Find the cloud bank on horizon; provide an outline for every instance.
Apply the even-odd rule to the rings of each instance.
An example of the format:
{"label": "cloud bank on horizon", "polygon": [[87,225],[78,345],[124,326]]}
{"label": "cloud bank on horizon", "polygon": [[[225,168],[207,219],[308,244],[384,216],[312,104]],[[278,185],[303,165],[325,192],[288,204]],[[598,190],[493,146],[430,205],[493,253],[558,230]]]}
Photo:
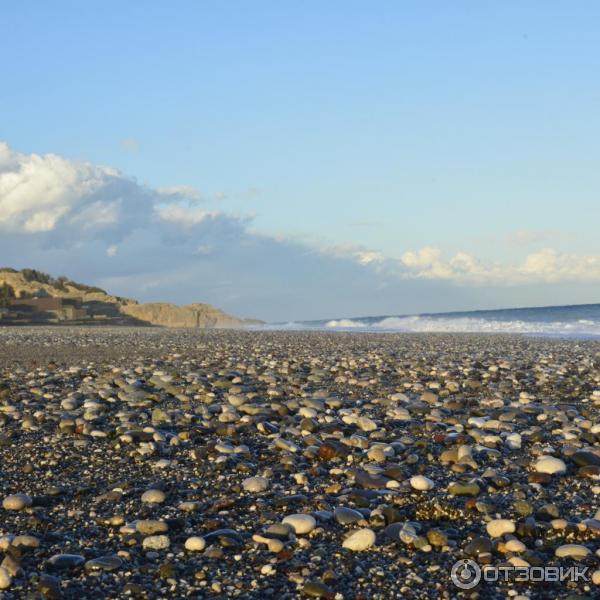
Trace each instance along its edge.
{"label": "cloud bank on horizon", "polygon": [[[346,315],[403,313],[492,307],[543,300],[547,287],[566,284],[597,290],[600,283],[600,256],[561,252],[548,246],[522,256],[518,262],[489,262],[462,251],[446,256],[441,248],[427,244],[419,249],[408,249],[398,257],[386,256],[378,250],[351,244],[330,247],[300,242],[286,236],[258,234],[252,230],[252,216],[205,208],[201,193],[187,185],[154,189],[110,167],[72,161],[53,154],[22,154],[0,142],[0,255],[7,266],[38,268],[108,287],[113,293],[135,297],[147,301],[210,302],[241,315],[269,319],[296,319]],[[549,242],[552,237],[518,230],[514,235],[515,240],[540,239]],[[558,297],[555,303],[568,302],[568,296]]]}

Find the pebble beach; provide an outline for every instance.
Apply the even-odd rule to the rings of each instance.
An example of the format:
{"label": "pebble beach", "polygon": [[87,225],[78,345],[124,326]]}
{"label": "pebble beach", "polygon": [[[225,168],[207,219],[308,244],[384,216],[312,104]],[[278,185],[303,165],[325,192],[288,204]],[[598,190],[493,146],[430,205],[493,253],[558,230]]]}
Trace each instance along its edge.
{"label": "pebble beach", "polygon": [[[0,328],[0,598],[266,598],[386,599],[391,598],[594,599],[600,594],[600,341],[493,335],[226,331],[108,328]],[[449,578],[453,564],[465,558],[486,565],[586,567],[586,579],[575,582],[483,582],[469,590],[458,588]]]}

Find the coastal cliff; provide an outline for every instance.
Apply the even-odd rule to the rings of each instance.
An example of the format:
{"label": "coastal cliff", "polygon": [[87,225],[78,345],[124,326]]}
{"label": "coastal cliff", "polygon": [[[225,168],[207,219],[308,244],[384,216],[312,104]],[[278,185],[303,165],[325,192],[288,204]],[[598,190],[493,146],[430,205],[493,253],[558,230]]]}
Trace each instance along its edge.
{"label": "coastal cliff", "polygon": [[136,300],[113,295],[100,288],[75,282],[65,277],[54,278],[46,273],[31,269],[17,270],[3,267],[0,271],[0,321],[3,325],[37,323],[57,323],[135,325],[150,325],[173,328],[234,328],[261,322],[259,321],[236,318],[209,304],[197,303],[183,306],[167,303],[140,303]]}

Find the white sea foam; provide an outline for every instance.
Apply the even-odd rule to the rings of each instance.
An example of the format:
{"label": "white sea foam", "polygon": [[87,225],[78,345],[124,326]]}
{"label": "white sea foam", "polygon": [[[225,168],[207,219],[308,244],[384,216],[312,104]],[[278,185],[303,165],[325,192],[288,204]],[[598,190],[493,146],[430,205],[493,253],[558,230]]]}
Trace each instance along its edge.
{"label": "white sea foam", "polygon": [[498,320],[469,317],[455,317],[451,318],[418,316],[409,317],[388,317],[370,324],[360,320],[347,319],[333,320],[325,324],[326,329],[346,330],[416,332],[495,333],[514,333],[560,335],[600,335],[600,322],[590,320],[543,322],[516,320]]}
{"label": "white sea foam", "polygon": [[359,320],[347,319],[342,319],[338,320],[334,320],[328,321],[325,325],[325,327],[330,328],[342,328],[346,329],[359,328],[368,328],[369,326],[368,324]]}

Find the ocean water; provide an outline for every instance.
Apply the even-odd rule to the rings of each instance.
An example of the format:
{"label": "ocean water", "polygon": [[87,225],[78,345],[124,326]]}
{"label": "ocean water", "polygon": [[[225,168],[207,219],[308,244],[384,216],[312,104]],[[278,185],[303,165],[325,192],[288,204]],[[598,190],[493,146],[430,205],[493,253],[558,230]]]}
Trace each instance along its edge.
{"label": "ocean water", "polygon": [[318,321],[309,321],[267,324],[261,327],[274,330],[304,330],[374,332],[423,332],[506,333],[584,338],[600,336],[600,304],[542,307],[425,314],[413,315],[393,315],[338,319]]}

